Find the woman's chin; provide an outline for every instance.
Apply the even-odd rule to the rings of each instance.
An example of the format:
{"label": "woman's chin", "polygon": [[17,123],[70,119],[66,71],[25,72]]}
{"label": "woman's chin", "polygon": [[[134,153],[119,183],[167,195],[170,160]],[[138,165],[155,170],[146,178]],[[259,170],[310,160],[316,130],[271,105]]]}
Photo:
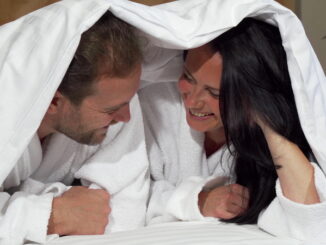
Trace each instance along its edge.
{"label": "woman's chin", "polygon": [[204,133],[210,130],[208,129],[210,128],[206,128],[208,127],[202,123],[195,122],[191,120],[188,120],[188,118],[187,118],[187,122],[190,128],[196,131]]}

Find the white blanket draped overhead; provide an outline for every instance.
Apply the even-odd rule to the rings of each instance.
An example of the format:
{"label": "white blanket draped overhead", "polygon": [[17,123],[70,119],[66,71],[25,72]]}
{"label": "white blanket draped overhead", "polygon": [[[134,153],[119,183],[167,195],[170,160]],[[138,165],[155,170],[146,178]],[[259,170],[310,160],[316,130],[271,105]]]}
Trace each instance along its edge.
{"label": "white blanket draped overhead", "polygon": [[[93,0],[87,1],[65,0],[44,8],[0,28],[0,46],[2,51],[0,55],[0,79],[1,83],[0,98],[0,152],[1,160],[0,183],[5,179],[36,131],[58,86],[62,79],[78,45],[82,33],[95,23],[106,10],[110,8],[115,15],[137,27],[145,33],[152,44],[161,47],[172,49],[187,49],[202,45],[239,23],[242,19],[248,16],[258,18],[278,26],[281,32],[284,47],[287,53],[289,70],[292,81],[292,85],[303,130],[322,168],[326,172],[326,87],[325,76],[300,22],[293,13],[272,0],[183,0],[153,7],[146,6],[124,0]],[[157,60],[156,64],[166,64],[164,59],[169,60],[175,53],[163,50],[160,52],[171,53],[171,57],[162,54],[162,60]],[[145,67],[143,77],[149,80],[150,69]],[[44,14],[52,7],[51,16]],[[150,49],[147,56],[151,58]],[[20,72],[24,66],[24,73]]]}
{"label": "white blanket draped overhead", "polygon": [[[287,53],[289,70],[292,81],[292,85],[303,130],[321,166],[326,172],[326,85],[325,76],[300,22],[293,13],[272,0],[183,0],[153,7],[149,7],[124,0],[91,0],[87,1],[73,0],[64,0],[30,14],[16,21],[0,27],[0,79],[1,83],[0,98],[0,152],[1,160],[0,183],[5,179],[36,131],[58,86],[64,75],[78,45],[81,34],[96,22],[108,8],[117,16],[135,26],[145,33],[152,45],[172,49],[186,49],[202,45],[239,23],[245,17],[256,17],[278,26],[281,32],[284,47]],[[175,52],[160,50],[161,54],[172,54],[163,56],[155,63],[161,65],[168,63]],[[157,58],[149,49],[144,59]],[[145,66],[143,77],[149,80],[150,76],[146,76],[146,72],[151,73]],[[152,68],[155,62],[150,62]]]}
{"label": "white blanket draped overhead", "polygon": [[[132,24],[144,32],[153,45],[170,49],[188,49],[200,46],[208,42],[229,29],[235,26],[246,17],[253,17],[277,26],[281,34],[288,61],[288,66],[300,121],[306,137],[322,169],[326,173],[326,79],[323,70],[307,37],[300,21],[293,12],[272,0],[182,0],[153,7],[148,7],[136,4],[130,7],[131,3],[127,1],[115,0],[111,11],[117,16]],[[161,50],[158,55],[167,60],[158,60],[157,63],[164,64],[168,62],[171,57],[162,55]],[[170,69],[164,68],[165,73]],[[142,74],[148,81],[146,74]],[[149,52],[148,57],[153,57]],[[154,62],[148,62],[153,66]],[[171,66],[172,70],[176,69]]]}

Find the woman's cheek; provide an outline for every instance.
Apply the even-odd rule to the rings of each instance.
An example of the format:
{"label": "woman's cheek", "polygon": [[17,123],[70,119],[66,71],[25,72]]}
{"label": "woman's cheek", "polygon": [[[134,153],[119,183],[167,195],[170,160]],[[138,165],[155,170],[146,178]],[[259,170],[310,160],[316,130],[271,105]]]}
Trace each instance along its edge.
{"label": "woman's cheek", "polygon": [[190,86],[192,86],[187,81],[181,78],[179,81],[178,86],[180,94],[181,93],[186,93],[190,90]]}

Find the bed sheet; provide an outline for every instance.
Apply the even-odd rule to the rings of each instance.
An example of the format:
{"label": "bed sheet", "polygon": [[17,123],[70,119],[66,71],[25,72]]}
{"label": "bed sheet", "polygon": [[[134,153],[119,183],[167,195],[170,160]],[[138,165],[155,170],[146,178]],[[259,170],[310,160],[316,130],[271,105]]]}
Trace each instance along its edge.
{"label": "bed sheet", "polygon": [[281,238],[275,237],[261,230],[256,225],[219,224],[214,222],[176,222],[172,223],[168,223],[150,226],[131,231],[116,232],[108,235],[90,236],[70,236],[57,238],[45,244],[48,245],[105,245],[176,245],[184,244],[191,245],[264,245],[298,245],[302,243],[297,240],[289,238]]}

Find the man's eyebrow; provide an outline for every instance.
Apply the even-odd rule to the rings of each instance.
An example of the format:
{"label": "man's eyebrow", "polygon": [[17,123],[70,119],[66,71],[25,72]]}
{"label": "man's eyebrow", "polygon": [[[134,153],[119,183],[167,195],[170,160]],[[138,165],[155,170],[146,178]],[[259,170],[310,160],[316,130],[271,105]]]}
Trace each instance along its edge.
{"label": "man's eyebrow", "polygon": [[128,104],[129,104],[129,102],[125,102],[123,103],[122,103],[118,105],[110,107],[105,108],[104,111],[111,112],[112,111],[116,111],[122,107]]}

